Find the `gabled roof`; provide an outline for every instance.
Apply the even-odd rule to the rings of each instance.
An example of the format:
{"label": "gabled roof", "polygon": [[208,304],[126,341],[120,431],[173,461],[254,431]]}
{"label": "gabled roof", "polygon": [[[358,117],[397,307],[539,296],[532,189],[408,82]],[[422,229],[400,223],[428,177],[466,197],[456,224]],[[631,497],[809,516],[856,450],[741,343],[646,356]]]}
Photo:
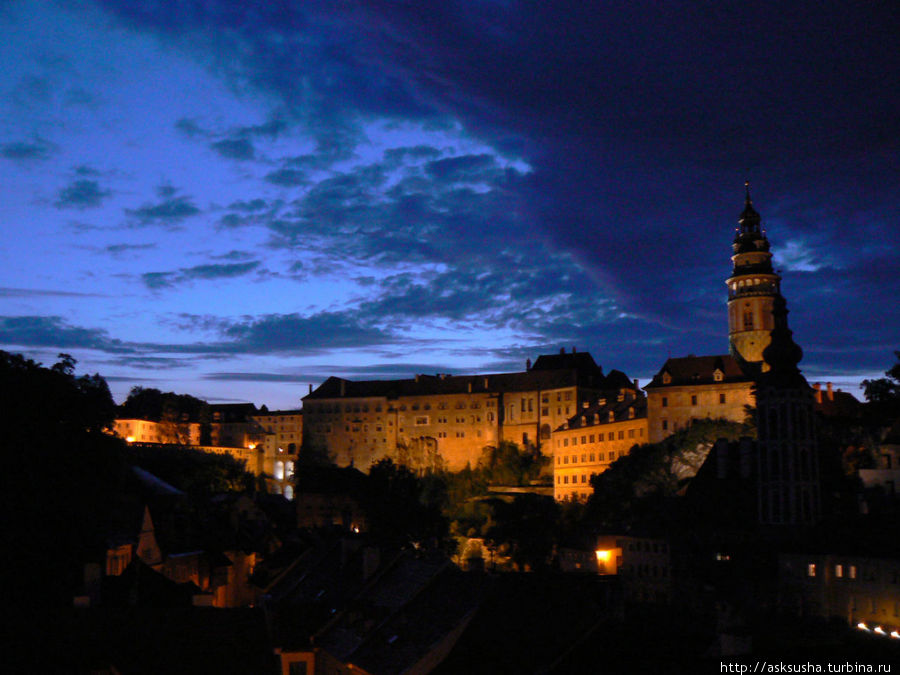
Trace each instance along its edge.
{"label": "gabled roof", "polygon": [[[624,397],[620,402],[617,396],[598,399],[586,408],[582,408],[563,425],[559,427],[556,431],[568,429],[598,426],[633,419],[647,418],[647,400],[645,396],[641,395],[634,398]],[[629,408],[634,408],[634,417],[629,416]],[[613,420],[609,419],[612,412]]]}
{"label": "gabled roof", "polygon": [[[648,389],[689,385],[741,382],[751,382],[753,379],[744,374],[736,360],[730,355],[695,356],[691,355],[686,357],[669,358],[652,380],[644,389]],[[723,380],[716,381],[714,374],[717,370],[722,372]]]}

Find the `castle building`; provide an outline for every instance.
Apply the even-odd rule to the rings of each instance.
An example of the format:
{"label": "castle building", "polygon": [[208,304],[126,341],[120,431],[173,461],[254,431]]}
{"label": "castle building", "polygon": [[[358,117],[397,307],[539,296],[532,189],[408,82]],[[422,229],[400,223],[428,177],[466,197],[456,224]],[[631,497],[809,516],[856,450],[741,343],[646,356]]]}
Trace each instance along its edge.
{"label": "castle building", "polygon": [[355,466],[365,471],[374,462],[386,457],[417,470],[436,469],[458,470],[478,463],[485,448],[510,440],[529,450],[549,454],[552,431],[572,417],[587,402],[593,402],[606,393],[626,390],[636,395],[639,387],[619,370],[604,373],[588,353],[573,352],[541,356],[523,372],[480,375],[418,375],[411,379],[355,382],[332,376],[303,399],[305,448],[326,453],[340,466]]}
{"label": "castle building", "polygon": [[648,399],[648,442],[655,443],[688,426],[696,419],[723,419],[736,422],[744,422],[747,415],[747,406],[754,407],[753,381],[741,368],[737,360],[730,355],[692,356],[668,359],[661,369],[645,387]]}
{"label": "castle building", "polygon": [[590,480],[592,476],[603,472],[617,459],[627,454],[633,446],[646,443],[648,439],[647,410],[647,399],[640,393],[627,388],[592,401],[585,400],[577,414],[554,431],[552,436],[554,480],[554,498],[559,501],[585,501],[593,492]]}
{"label": "castle building", "polygon": [[733,243],[733,272],[726,282],[728,289],[728,313],[730,353],[747,373],[765,367],[763,363],[763,351],[770,341],[769,336],[774,327],[772,312],[775,298],[780,294],[780,276],[773,271],[769,241],[761,224],[761,217],[753,207],[747,182],[745,203]]}

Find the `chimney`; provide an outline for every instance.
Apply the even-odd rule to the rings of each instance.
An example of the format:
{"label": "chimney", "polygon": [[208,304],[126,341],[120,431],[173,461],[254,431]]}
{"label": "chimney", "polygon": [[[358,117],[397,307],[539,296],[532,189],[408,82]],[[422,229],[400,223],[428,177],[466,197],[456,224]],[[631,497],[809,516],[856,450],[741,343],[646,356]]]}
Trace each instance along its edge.
{"label": "chimney", "polygon": [[633,381],[635,390],[639,390],[640,389],[638,380],[636,377]]}
{"label": "chimney", "polygon": [[829,401],[833,401],[833,387],[831,382],[827,382],[826,384],[827,390],[827,397]]}
{"label": "chimney", "polygon": [[821,383],[815,382],[813,387],[815,394],[815,399],[816,403],[821,404],[822,398]]}
{"label": "chimney", "polygon": [[313,391],[313,387],[312,383],[309,383],[309,393],[311,394]]}
{"label": "chimney", "polygon": [[419,381],[419,374],[415,374],[414,377],[415,382],[418,383]]}
{"label": "chimney", "polygon": [[529,357],[526,361],[526,371],[530,371],[532,366],[532,363],[530,358]]}

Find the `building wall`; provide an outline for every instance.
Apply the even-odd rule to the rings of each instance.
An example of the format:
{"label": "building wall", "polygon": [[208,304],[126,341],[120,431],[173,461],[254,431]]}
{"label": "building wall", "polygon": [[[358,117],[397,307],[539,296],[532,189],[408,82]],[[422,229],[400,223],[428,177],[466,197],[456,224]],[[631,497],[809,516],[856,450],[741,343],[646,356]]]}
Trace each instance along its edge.
{"label": "building wall", "polygon": [[843,618],[851,627],[863,621],[871,629],[881,625],[887,633],[900,629],[900,560],[895,559],[829,554],[782,554],[779,558],[779,602],[782,609],[798,615],[828,618]]}
{"label": "building wall", "polygon": [[723,419],[740,423],[744,422],[746,415],[745,406],[756,406],[751,382],[722,382],[709,384],[682,385],[649,389],[647,393],[648,400],[649,442],[653,443],[658,442],[679,430],[688,427],[695,419]]}
{"label": "building wall", "polygon": [[130,442],[143,443],[152,443],[198,445],[200,441],[200,423],[178,422],[159,422],[137,419],[115,419],[113,428],[115,435]]}
{"label": "building wall", "polygon": [[294,466],[302,446],[303,426],[303,413],[299,410],[288,410],[286,411],[273,411],[263,414],[254,415],[250,418],[257,424],[263,435],[257,450],[261,450],[259,457],[259,473],[265,478],[267,490],[271,493],[281,494],[290,499],[293,497],[293,476]]}
{"label": "building wall", "polygon": [[568,500],[585,501],[592,493],[590,477],[607,470],[612,462],[628,453],[634,445],[646,443],[648,436],[648,418],[642,417],[610,422],[608,417],[594,424],[568,429],[561,429],[554,432],[552,438],[554,478],[554,498],[558,501]]}
{"label": "building wall", "polygon": [[477,465],[485,448],[507,441],[546,453],[552,430],[573,414],[579,404],[579,389],[573,386],[558,389],[511,392],[482,392],[404,396],[390,400],[385,397],[346,397],[309,401],[303,410],[306,418],[305,435],[311,448],[327,451],[339,466],[354,466],[365,471],[375,461],[388,457],[416,469],[441,468],[454,471]]}

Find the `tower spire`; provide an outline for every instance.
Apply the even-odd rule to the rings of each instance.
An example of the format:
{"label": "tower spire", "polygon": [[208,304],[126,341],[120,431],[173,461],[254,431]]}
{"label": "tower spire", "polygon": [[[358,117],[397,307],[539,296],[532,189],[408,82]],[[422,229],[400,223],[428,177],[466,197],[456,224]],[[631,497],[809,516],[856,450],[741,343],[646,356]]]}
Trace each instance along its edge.
{"label": "tower spire", "polygon": [[746,193],[745,202],[745,206],[752,206],[752,201],[750,191],[750,184],[749,180],[745,180],[745,187]]}

